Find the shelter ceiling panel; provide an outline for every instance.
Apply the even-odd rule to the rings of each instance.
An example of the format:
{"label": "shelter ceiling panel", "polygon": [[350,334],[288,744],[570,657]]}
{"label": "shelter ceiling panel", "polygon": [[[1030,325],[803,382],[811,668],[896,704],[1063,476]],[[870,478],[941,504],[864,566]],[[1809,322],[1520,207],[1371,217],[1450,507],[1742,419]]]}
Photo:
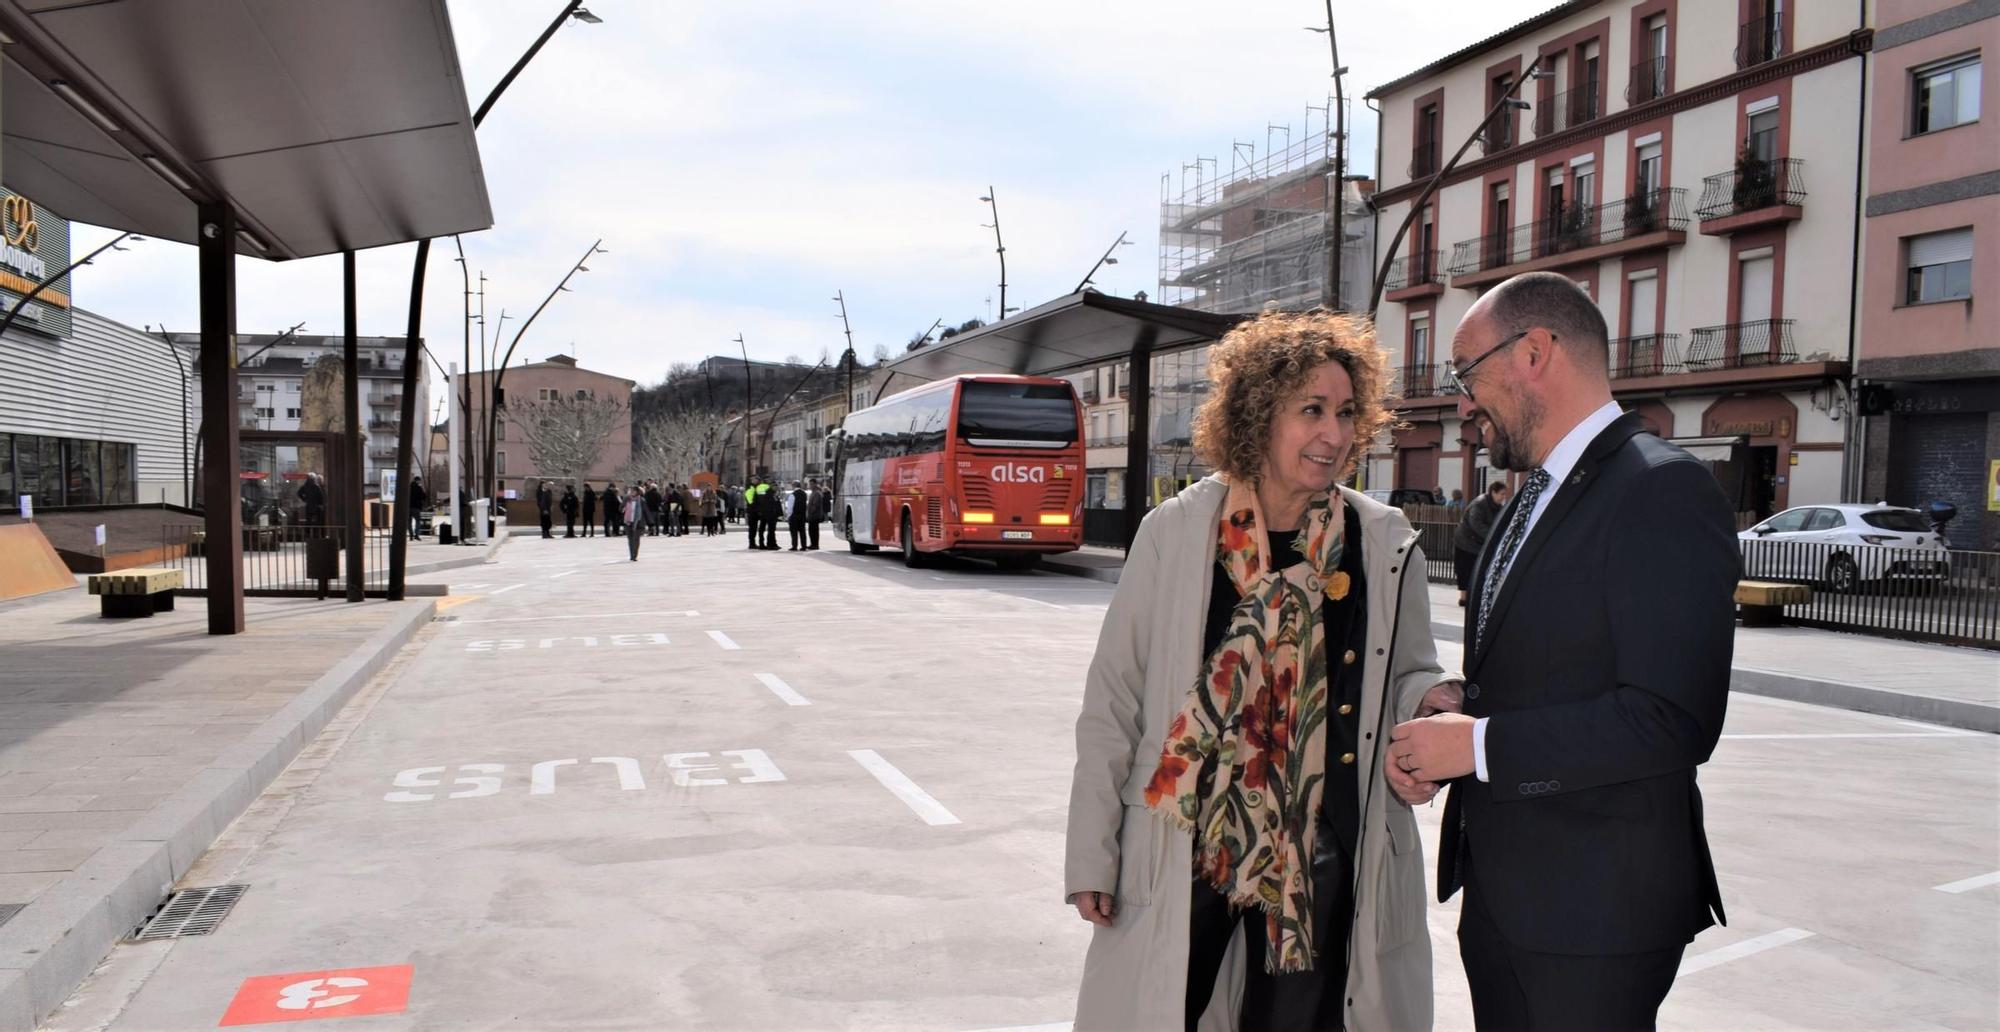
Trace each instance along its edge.
{"label": "shelter ceiling panel", "polygon": [[6,134],[4,165],[9,185],[34,184],[29,194],[39,204],[66,218],[80,212],[92,213],[90,221],[140,233],[145,236],[194,244],[197,222],[193,205],[149,170],[123,156],[110,156],[53,146],[37,141],[18,138],[11,132]]}

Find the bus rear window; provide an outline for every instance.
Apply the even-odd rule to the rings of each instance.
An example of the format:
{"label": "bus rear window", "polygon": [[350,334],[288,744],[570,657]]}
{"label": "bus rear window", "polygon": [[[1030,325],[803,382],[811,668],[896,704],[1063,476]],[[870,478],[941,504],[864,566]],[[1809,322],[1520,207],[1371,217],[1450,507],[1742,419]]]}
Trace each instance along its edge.
{"label": "bus rear window", "polygon": [[1076,441],[1078,432],[1075,397],[1069,385],[1029,384],[971,381],[964,384],[961,392],[958,429],[960,437],[979,443],[987,441],[1015,441],[1042,444],[1069,444]]}

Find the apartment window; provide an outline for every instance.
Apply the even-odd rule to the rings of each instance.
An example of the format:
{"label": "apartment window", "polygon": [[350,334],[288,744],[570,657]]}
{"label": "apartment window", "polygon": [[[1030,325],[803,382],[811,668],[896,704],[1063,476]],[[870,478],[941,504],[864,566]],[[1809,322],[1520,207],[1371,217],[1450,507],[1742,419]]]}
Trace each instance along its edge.
{"label": "apartment window", "polygon": [[1767,162],[1777,159],[1779,116],[1778,108],[1774,105],[1750,114],[1748,118],[1748,137],[1745,145],[1752,155],[1759,160]]}
{"label": "apartment window", "polygon": [[1407,364],[1413,367],[1424,367],[1430,364],[1431,344],[1430,322],[1428,315],[1412,316],[1410,324],[1410,340]]}
{"label": "apartment window", "polygon": [[1635,194],[1642,196],[1649,196],[1662,187],[1662,173],[1663,167],[1662,144],[1656,140],[1649,143],[1643,144],[1637,148],[1636,157]]}
{"label": "apartment window", "polygon": [[1423,108],[1419,116],[1412,167],[1412,176],[1426,176],[1434,173],[1438,166],[1438,148],[1440,144],[1441,131],[1439,106],[1431,103]]}
{"label": "apartment window", "polygon": [[498,420],[495,424],[494,436],[496,441],[502,441],[506,439],[506,430],[507,424],[505,420]]}
{"label": "apartment window", "polygon": [[1574,106],[1572,112],[1572,125],[1597,118],[1601,112],[1598,87],[1600,60],[1600,46],[1595,40],[1585,44],[1582,61],[1578,69]]}
{"label": "apartment window", "polygon": [[1574,187],[1573,192],[1575,206],[1581,209],[1596,205],[1595,181],[1596,177],[1594,161],[1586,161],[1573,166]]}
{"label": "apartment window", "polygon": [[[1512,146],[1516,117],[1512,107],[1502,106],[1485,128],[1485,151],[1490,153]],[[1513,84],[1513,73],[1506,73],[1492,79],[1488,107],[1497,106],[1502,98],[1511,95]]]}
{"label": "apartment window", "polygon": [[542,402],[552,402],[557,400],[559,396],[559,392],[555,389],[551,388],[539,388],[537,391],[538,400]]}
{"label": "apartment window", "polygon": [[258,418],[274,418],[274,409],[269,407],[257,407],[253,409],[253,414]]}
{"label": "apartment window", "polygon": [[297,419],[301,418],[301,408],[287,408],[285,418],[290,419]]}
{"label": "apartment window", "polygon": [[1938,301],[1970,299],[1971,295],[1971,267],[1973,251],[1973,233],[1970,227],[1907,238],[1907,283],[1905,303],[1914,304]]}
{"label": "apartment window", "polygon": [[495,471],[496,475],[503,476],[507,474],[507,452],[498,450],[495,454]]}
{"label": "apartment window", "polygon": [[1981,65],[1978,56],[1957,59],[1914,72],[1912,134],[1921,134],[1977,121],[1979,114],[1979,96],[1981,85]]}

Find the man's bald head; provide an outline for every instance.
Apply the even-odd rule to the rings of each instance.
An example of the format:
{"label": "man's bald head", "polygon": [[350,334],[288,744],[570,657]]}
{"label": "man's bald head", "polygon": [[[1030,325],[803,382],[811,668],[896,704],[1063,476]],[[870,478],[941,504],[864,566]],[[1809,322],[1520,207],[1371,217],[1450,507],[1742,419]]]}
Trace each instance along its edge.
{"label": "man's bald head", "polygon": [[1601,311],[1584,290],[1569,278],[1552,272],[1534,272],[1507,279],[1478,300],[1466,318],[1484,320],[1497,341],[1538,326],[1549,330],[1579,369],[1608,375],[1609,361],[1608,328]]}

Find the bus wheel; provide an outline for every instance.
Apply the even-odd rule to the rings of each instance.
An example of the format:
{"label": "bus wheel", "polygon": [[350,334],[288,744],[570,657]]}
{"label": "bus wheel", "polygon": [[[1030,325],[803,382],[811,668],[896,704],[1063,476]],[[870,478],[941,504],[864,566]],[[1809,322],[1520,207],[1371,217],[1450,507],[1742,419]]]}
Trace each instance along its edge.
{"label": "bus wheel", "polygon": [[1029,571],[1038,567],[1042,557],[1040,553],[1025,553],[999,557],[996,561],[1002,569],[1017,571]]}
{"label": "bus wheel", "polygon": [[854,524],[851,508],[844,511],[843,533],[848,540],[850,552],[857,555],[871,553],[877,550],[875,546],[862,543],[855,537]]}
{"label": "bus wheel", "polygon": [[915,547],[912,522],[907,510],[902,517],[900,527],[900,542],[903,562],[906,567],[914,569],[923,567],[926,562],[924,555]]}

